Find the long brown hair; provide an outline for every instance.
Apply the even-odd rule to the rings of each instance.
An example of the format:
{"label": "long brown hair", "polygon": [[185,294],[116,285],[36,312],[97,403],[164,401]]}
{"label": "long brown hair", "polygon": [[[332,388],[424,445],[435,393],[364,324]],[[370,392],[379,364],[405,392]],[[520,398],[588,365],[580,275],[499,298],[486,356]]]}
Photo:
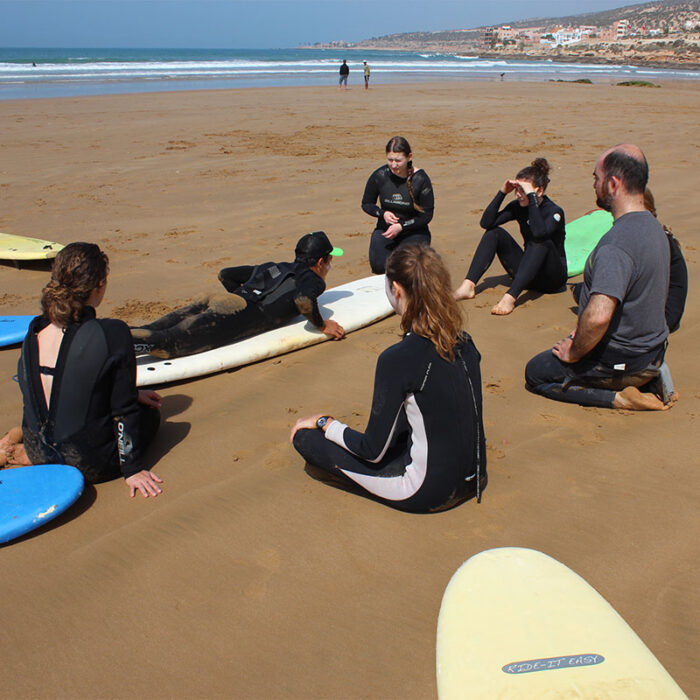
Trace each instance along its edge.
{"label": "long brown hair", "polygon": [[389,257],[386,264],[386,277],[391,282],[398,282],[406,292],[406,305],[401,322],[401,327],[404,333],[413,332],[430,340],[434,345],[439,355],[450,362],[454,359],[454,347],[462,333],[462,316],[458,305],[453,296],[449,271],[438,253],[432,248],[424,244],[413,244],[396,249]]}
{"label": "long brown hair", "polygon": [[[402,153],[408,157],[412,152],[409,142],[403,136],[395,136],[390,139],[386,146],[386,153]],[[408,167],[407,180],[407,184],[412,204],[415,209],[420,212],[424,212],[424,209],[416,203],[413,191],[412,182],[412,178],[414,174],[414,170],[412,160],[408,160],[407,167]]]}
{"label": "long brown hair", "polygon": [[74,242],[68,245],[57,254],[52,269],[51,279],[42,291],[41,304],[44,315],[52,322],[62,326],[79,321],[91,293],[105,281],[108,273],[108,258],[95,243]]}

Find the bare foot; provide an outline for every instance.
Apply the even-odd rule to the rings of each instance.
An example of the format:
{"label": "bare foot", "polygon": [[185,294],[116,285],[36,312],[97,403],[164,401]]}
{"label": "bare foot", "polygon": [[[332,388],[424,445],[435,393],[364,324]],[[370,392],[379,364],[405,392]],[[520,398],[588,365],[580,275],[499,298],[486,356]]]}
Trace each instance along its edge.
{"label": "bare foot", "polygon": [[3,436],[0,440],[0,467],[8,465],[30,465],[31,463],[28,459],[22,442],[23,436],[21,427],[14,427]]}
{"label": "bare foot", "polygon": [[475,284],[471,280],[465,279],[462,283],[454,293],[454,298],[458,301],[462,300],[466,300],[474,298],[476,294],[475,289]]}
{"label": "bare foot", "polygon": [[635,387],[630,386],[616,393],[613,403],[614,408],[629,410],[668,410],[673,405],[673,401],[666,405],[654,394],[641,392]]}
{"label": "bare foot", "polygon": [[490,314],[497,315],[507,315],[512,313],[515,307],[516,299],[510,294],[506,293],[498,303],[492,309]]}

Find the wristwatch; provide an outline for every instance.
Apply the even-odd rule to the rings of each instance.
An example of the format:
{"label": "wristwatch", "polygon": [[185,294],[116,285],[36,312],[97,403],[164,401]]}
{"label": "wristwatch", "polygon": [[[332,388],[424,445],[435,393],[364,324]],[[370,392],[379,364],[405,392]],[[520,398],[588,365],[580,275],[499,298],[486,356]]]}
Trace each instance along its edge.
{"label": "wristwatch", "polygon": [[326,416],[322,416],[317,420],[316,424],[317,428],[322,430],[325,426],[328,421],[332,419],[332,417],[327,415]]}

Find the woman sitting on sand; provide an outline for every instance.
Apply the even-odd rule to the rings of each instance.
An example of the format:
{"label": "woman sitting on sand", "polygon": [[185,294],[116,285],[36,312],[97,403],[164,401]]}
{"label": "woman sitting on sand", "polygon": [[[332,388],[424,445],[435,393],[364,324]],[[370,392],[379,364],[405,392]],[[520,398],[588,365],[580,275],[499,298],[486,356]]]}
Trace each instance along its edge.
{"label": "woman sitting on sand", "polygon": [[451,292],[449,272],[436,252],[425,244],[401,247],[390,255],[386,266],[387,294],[393,307],[401,316],[403,339],[383,352],[378,359],[370,419],[363,434],[328,415],[317,414],[297,421],[290,435],[294,446],[306,460],[310,471],[319,470],[324,479],[400,510],[415,512],[428,512],[448,509],[475,495],[479,498],[486,481],[486,458],[482,414],[480,356],[469,336],[461,330],[461,315]]}
{"label": "woman sitting on sand", "polygon": [[42,292],[41,302],[43,313],[32,321],[22,347],[17,373],[25,404],[22,429],[14,428],[0,442],[0,448],[9,464],[65,463],[79,468],[89,484],[124,476],[132,497],[138,489],[145,497],[161,494],[160,477],[142,466],[142,454],[159,426],[161,397],[154,391],[137,391],[135,381],[135,359],[131,335],[125,323],[114,319],[97,319],[95,310],[105,295],[109,260],[96,244],[72,242],[57,254],[53,267],[51,279]]}
{"label": "woman sitting on sand", "polygon": [[386,145],[387,163],[372,173],[367,182],[362,200],[362,208],[365,213],[378,219],[377,225],[371,236],[369,252],[369,261],[373,273],[380,274],[384,272],[387,258],[393,250],[410,243],[431,243],[431,236],[428,225],[433,216],[434,200],[432,184],[426,172],[413,166],[411,148],[405,137],[395,136]]}
{"label": "woman sitting on sand", "polygon": [[[550,293],[559,290],[567,281],[567,264],[564,246],[565,234],[565,223],[564,212],[544,194],[548,184],[550,167],[545,158],[536,158],[530,166],[524,168],[512,179],[507,180],[483,213],[480,224],[486,231],[483,235],[475,253],[465,280],[455,292],[456,300],[471,299],[476,295],[476,286],[496,255],[513,281],[509,289],[490,312],[496,315],[508,315],[514,310],[517,298],[524,289]],[[524,242],[524,250],[501,225],[514,220],[518,222]],[[515,192],[516,199],[498,211],[504,199],[511,192]]]}

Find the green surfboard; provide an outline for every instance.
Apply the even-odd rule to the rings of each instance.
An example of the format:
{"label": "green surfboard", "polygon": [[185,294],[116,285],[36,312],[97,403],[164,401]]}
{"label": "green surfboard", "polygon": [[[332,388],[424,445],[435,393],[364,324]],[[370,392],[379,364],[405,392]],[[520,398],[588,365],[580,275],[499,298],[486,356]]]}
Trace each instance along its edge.
{"label": "green surfboard", "polygon": [[568,277],[573,277],[583,272],[586,260],[604,234],[608,232],[612,226],[614,219],[609,212],[599,209],[588,213],[566,224],[565,249],[567,259]]}

